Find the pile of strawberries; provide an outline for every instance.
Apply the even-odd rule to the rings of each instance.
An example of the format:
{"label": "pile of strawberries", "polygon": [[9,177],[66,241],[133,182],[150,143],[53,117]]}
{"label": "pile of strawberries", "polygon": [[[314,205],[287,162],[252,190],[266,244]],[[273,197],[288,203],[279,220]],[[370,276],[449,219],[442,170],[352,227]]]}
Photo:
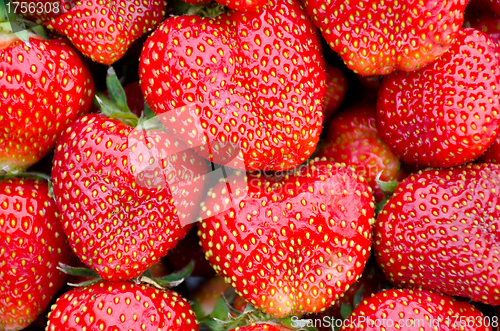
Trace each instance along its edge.
{"label": "pile of strawberries", "polygon": [[18,2],[0,0],[0,331],[24,330],[166,330],[196,331],[203,327],[213,331],[374,330],[497,330],[500,301],[500,31],[500,0],[300,0],[186,0],[125,0],[35,0]]}

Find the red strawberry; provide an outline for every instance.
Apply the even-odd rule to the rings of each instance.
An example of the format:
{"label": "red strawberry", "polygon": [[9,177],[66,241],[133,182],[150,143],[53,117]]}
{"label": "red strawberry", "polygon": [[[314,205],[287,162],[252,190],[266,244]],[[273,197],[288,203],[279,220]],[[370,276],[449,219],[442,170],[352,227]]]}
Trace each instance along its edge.
{"label": "red strawberry", "polygon": [[467,0],[435,1],[428,0],[420,1],[367,1],[347,2],[343,0],[326,1],[322,0],[302,0],[313,21],[320,29],[324,37],[332,49],[338,53],[349,68],[362,75],[384,75],[396,70],[411,71],[421,68],[437,59],[449,48],[462,24]]}
{"label": "red strawberry", "polygon": [[316,155],[318,157],[325,157],[331,161],[345,163],[354,168],[357,173],[365,178],[373,190],[374,195],[377,202],[381,201],[384,197],[383,193],[376,182],[376,178],[380,174],[380,180],[385,181],[397,181],[403,179],[405,175],[401,168],[401,164],[397,156],[394,155],[386,144],[381,139],[376,127],[376,108],[365,104],[358,104],[338,114],[330,123],[325,144],[321,146]]}
{"label": "red strawberry", "polygon": [[462,29],[453,45],[439,60],[424,69],[410,73],[398,72],[384,79],[379,92],[377,122],[382,137],[389,147],[407,164],[435,167],[448,167],[469,162],[479,157],[494,140],[498,134],[499,112],[500,108],[498,89],[500,85],[500,74],[498,57],[500,50],[495,40],[483,33],[472,29]]}
{"label": "red strawberry", "polygon": [[56,31],[69,38],[74,45],[85,55],[95,61],[104,64],[112,64],[122,57],[132,42],[158,25],[162,20],[165,14],[166,2],[162,0],[133,1],[103,0],[78,0],[75,6],[68,12],[46,23],[48,28]]}
{"label": "red strawberry", "polygon": [[0,330],[19,330],[26,327],[38,317],[46,308],[56,293],[65,284],[65,275],[56,269],[59,262],[69,263],[68,246],[59,220],[56,204],[50,196],[47,182],[39,180],[14,178],[0,181]]}
{"label": "red strawberry", "polygon": [[347,90],[347,80],[341,70],[335,67],[326,64],[326,92],[323,104],[323,115],[325,120],[331,117],[340,105],[344,97]]}
{"label": "red strawberry", "polygon": [[500,248],[498,244],[500,237],[500,214],[498,192],[500,192],[500,166],[492,164],[470,165],[450,169],[430,170],[412,175],[399,184],[394,194],[377,217],[374,250],[379,264],[390,281],[398,286],[412,286],[435,290],[452,295],[466,297],[492,305],[500,305],[499,277],[500,263]]}
{"label": "red strawberry", "polygon": [[293,169],[306,160],[315,149],[322,127],[322,103],[325,91],[325,69],[317,32],[307,16],[298,3],[293,0],[271,1],[263,9],[253,13],[234,11],[211,19],[194,16],[170,17],[150,37],[144,47],[139,66],[140,82],[147,102],[168,128],[204,156],[216,162],[240,169],[259,170],[280,170]]}
{"label": "red strawberry", "polygon": [[372,331],[377,330],[393,331],[398,330],[419,330],[423,331],[442,330],[461,330],[492,331],[490,318],[485,318],[481,312],[468,303],[458,301],[448,296],[437,293],[420,290],[404,289],[402,290],[389,290],[364,300],[353,312],[349,319],[344,321],[341,331],[356,330]]}
{"label": "red strawberry", "polygon": [[37,162],[53,148],[62,131],[79,115],[89,110],[94,91],[94,87],[90,74],[74,50],[62,41],[56,40],[43,40],[35,36],[29,37],[29,44],[23,42],[13,35],[4,33],[0,45],[0,125],[2,132],[0,139],[0,171],[7,171],[12,172],[25,169]]}
{"label": "red strawberry", "polygon": [[71,246],[80,259],[105,279],[113,280],[128,279],[139,275],[165,255],[186,233],[189,228],[182,226],[193,222],[195,216],[189,214],[196,212],[203,185],[202,176],[207,169],[204,161],[176,139],[164,132],[133,129],[116,120],[112,120],[100,115],[88,115],[79,119],[65,131],[56,148],[52,175],[57,205],[61,213],[61,220]]}
{"label": "red strawberry", "polygon": [[[366,182],[350,170],[326,161],[310,161],[307,167],[302,167],[278,180],[259,179],[256,174],[249,174],[247,179],[249,188],[247,193],[239,183],[221,184],[214,188],[205,203],[198,233],[207,258],[219,274],[235,288],[236,292],[256,307],[276,317],[324,310],[359,278],[369,255],[371,240],[371,228],[374,206],[370,190]],[[229,199],[222,199],[229,188]]]}
{"label": "red strawberry", "polygon": [[154,289],[145,285],[138,285],[128,282],[113,283],[109,282],[101,282],[87,288],[76,288],[66,293],[52,306],[46,331],[65,330],[112,330],[117,331],[140,330],[164,330],[197,331],[198,327],[196,318],[187,301],[173,291]]}

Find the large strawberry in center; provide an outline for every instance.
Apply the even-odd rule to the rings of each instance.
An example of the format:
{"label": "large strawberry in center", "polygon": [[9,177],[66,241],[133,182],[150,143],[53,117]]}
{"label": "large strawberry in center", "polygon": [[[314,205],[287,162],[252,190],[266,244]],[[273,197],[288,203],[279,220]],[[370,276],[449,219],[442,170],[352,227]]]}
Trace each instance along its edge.
{"label": "large strawberry in center", "polygon": [[212,19],[194,16],[171,17],[164,22],[147,41],[141,54],[140,69],[141,86],[148,103],[156,114],[163,114],[162,120],[170,130],[179,135],[202,155],[216,162],[226,164],[239,169],[258,170],[285,170],[294,168],[307,159],[315,149],[322,127],[322,103],[325,91],[325,66],[316,29],[298,3],[293,0],[271,1],[259,11],[251,13],[232,11]]}
{"label": "large strawberry in center", "polygon": [[371,228],[374,212],[374,206],[370,190],[366,182],[351,170],[326,161],[312,162],[281,179],[262,178],[250,173],[246,178],[248,189],[244,190],[242,184],[237,181],[219,184],[210,193],[203,208],[203,220],[198,227],[202,246],[209,261],[220,275],[241,295],[253,305],[276,317],[280,317],[307,312],[318,312],[328,307],[359,278],[368,258],[372,239]]}

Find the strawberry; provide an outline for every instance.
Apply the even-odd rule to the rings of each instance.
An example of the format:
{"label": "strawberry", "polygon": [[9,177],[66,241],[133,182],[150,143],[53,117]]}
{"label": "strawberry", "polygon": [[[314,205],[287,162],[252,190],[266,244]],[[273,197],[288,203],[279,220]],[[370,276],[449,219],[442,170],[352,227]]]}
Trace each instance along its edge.
{"label": "strawberry", "polygon": [[389,148],[381,139],[376,127],[376,108],[367,104],[358,104],[336,115],[330,123],[325,144],[320,147],[316,155],[318,157],[324,157],[332,161],[343,163],[353,167],[359,175],[363,176],[371,186],[376,201],[379,202],[384,198],[384,194],[376,182],[376,178],[380,174],[379,179],[383,181],[395,181],[403,179],[405,175],[401,168],[401,163],[398,157],[393,154]]}
{"label": "strawberry", "polygon": [[[258,174],[247,174],[248,190],[239,181],[218,184],[210,193],[204,204],[198,233],[207,258],[217,272],[242,296],[254,306],[275,317],[280,317],[307,312],[323,311],[359,278],[369,255],[371,243],[371,225],[374,212],[374,205],[368,184],[351,170],[326,161],[311,160],[308,165],[282,177],[268,179]],[[229,198],[225,198],[229,189]]]}
{"label": "strawberry", "polygon": [[348,320],[344,320],[341,331],[356,330],[372,331],[377,330],[420,330],[424,331],[439,330],[461,330],[492,331],[490,319],[485,317],[482,313],[469,303],[457,301],[450,297],[438,293],[420,290],[405,289],[401,290],[394,289],[379,293],[372,297],[364,300],[353,312]]}
{"label": "strawberry", "polygon": [[323,115],[325,120],[331,117],[340,105],[344,97],[347,90],[347,80],[341,70],[335,67],[326,64],[326,91],[324,100],[323,105]]}
{"label": "strawberry", "polygon": [[0,171],[13,172],[23,170],[36,163],[54,147],[56,141],[65,127],[81,114],[89,110],[94,91],[94,86],[90,74],[74,50],[62,41],[56,40],[45,40],[33,35],[29,37],[29,44],[20,40],[13,34],[2,32],[0,46],[0,126],[3,132],[0,138]]}
{"label": "strawberry", "polygon": [[140,330],[164,330],[197,331],[198,327],[195,315],[186,300],[173,291],[167,290],[154,289],[145,285],[126,282],[100,282],[90,287],[76,288],[62,295],[52,307],[46,331],[65,330],[113,330],[117,331]]}
{"label": "strawberry", "polygon": [[52,174],[56,201],[61,214],[61,221],[72,248],[78,257],[104,279],[116,281],[138,276],[165,255],[185,235],[194,219],[190,214],[196,211],[203,185],[202,176],[206,171],[206,162],[169,134],[157,130],[147,131],[127,126],[117,120],[109,119],[102,115],[89,115],[81,118],[65,130],[55,150]]}
{"label": "strawberry", "polygon": [[498,197],[500,190],[500,166],[492,164],[470,165],[449,169],[431,170],[412,175],[400,184],[377,218],[375,230],[374,251],[378,262],[389,281],[398,286],[409,286],[440,291],[447,294],[466,297],[492,305],[500,305],[500,299],[498,270],[500,270],[500,248],[497,243],[500,238],[498,231],[500,215]]}
{"label": "strawberry", "polygon": [[367,1],[347,2],[343,0],[326,1],[322,0],[303,0],[304,6],[332,49],[339,54],[350,69],[362,75],[383,75],[388,74],[395,70],[412,71],[421,68],[439,58],[451,45],[462,24],[467,0],[435,1],[428,0],[416,1]]}
{"label": "strawberry", "polygon": [[124,55],[130,44],[142,35],[155,28],[162,20],[165,14],[166,2],[162,0],[132,1],[127,2],[114,0],[78,0],[75,6],[69,11],[46,23],[49,29],[54,30],[70,39],[74,46],[86,56],[97,62],[108,65],[114,63]]}
{"label": "strawberry", "polygon": [[434,167],[449,167],[469,162],[479,157],[494,140],[498,134],[499,110],[498,87],[500,83],[500,74],[498,57],[500,50],[495,40],[483,33],[473,29],[463,29],[459,33],[454,44],[441,58],[424,69],[410,73],[398,72],[384,78],[379,94],[377,108],[377,124],[382,137],[389,147],[405,162],[411,165]]}
{"label": "strawberry", "polygon": [[12,178],[0,180],[0,330],[19,330],[25,328],[43,312],[59,289],[64,285],[65,279],[64,275],[56,268],[59,262],[69,263],[68,245],[58,218],[58,213],[56,205],[50,194],[47,182],[37,179]]}
{"label": "strawberry", "polygon": [[139,65],[140,83],[147,102],[171,132],[179,136],[200,154],[216,163],[225,164],[238,169],[286,170],[295,168],[309,157],[315,149],[322,127],[322,103],[325,92],[325,68],[317,32],[304,11],[295,0],[271,1],[259,11],[250,13],[235,11],[211,19],[195,16],[170,17],[148,39],[144,46]]}

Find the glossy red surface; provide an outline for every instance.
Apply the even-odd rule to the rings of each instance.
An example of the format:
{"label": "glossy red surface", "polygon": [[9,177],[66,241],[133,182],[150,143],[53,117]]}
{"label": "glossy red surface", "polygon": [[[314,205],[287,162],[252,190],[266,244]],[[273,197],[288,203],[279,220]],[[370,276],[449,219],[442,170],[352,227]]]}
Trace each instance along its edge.
{"label": "glossy red surface", "polygon": [[379,94],[377,108],[377,123],[380,134],[389,147],[405,162],[412,165],[435,167],[449,167],[466,163],[478,158],[494,140],[498,134],[500,104],[499,99],[500,74],[498,56],[500,49],[495,40],[483,33],[473,29],[462,29],[459,34],[455,43],[441,58],[424,69],[410,73],[399,72],[384,78]]}
{"label": "glossy red surface", "polygon": [[[308,166],[299,168],[295,174],[290,174],[274,181],[276,185],[267,185],[251,173],[248,178],[250,189],[248,193],[236,194],[239,185],[230,184],[232,205],[219,203],[227,188],[224,182],[213,189],[209,199],[205,200],[204,220],[199,223],[199,236],[207,258],[219,274],[236,289],[238,293],[254,306],[276,317],[280,317],[307,312],[315,312],[327,307],[360,277],[371,250],[371,225],[373,221],[374,205],[368,185],[350,170],[325,161],[311,162]],[[259,181],[265,184],[258,188]]]}
{"label": "glossy red surface", "polygon": [[139,70],[141,85],[148,104],[172,132],[180,136],[202,155],[216,162],[240,169],[257,170],[285,170],[294,168],[306,160],[315,149],[322,127],[322,102],[325,91],[325,69],[317,32],[307,16],[298,3],[293,0],[271,2],[261,11],[250,13],[231,11],[212,20],[196,16],[171,17],[164,22],[147,41],[142,52]]}
{"label": "glossy red surface", "polygon": [[61,221],[71,246],[80,259],[105,279],[113,280],[128,279],[138,276],[176,245],[177,241],[183,238],[197,215],[190,215],[194,207],[198,206],[203,182],[198,175],[207,169],[205,161],[167,134],[154,131],[145,132],[128,127],[116,120],[112,120],[100,115],[87,115],[78,120],[64,132],[55,150],[52,175],[56,200],[61,216]]}
{"label": "glossy red surface", "polygon": [[374,251],[378,262],[388,279],[397,286],[406,287],[421,287],[456,296],[461,296],[493,305],[500,305],[500,294],[498,288],[500,264],[500,248],[498,244],[500,240],[500,203],[498,193],[500,189],[500,166],[492,164],[470,165],[451,169],[431,170],[410,176],[398,186],[394,194],[377,218],[375,229]]}
{"label": "glossy red surface", "polygon": [[88,111],[90,107],[94,92],[94,85],[90,75],[75,51],[61,40],[43,40],[31,38],[29,46],[14,37],[8,43],[4,43],[0,49],[0,125],[2,132],[0,139],[0,171],[13,171],[25,169],[42,159],[54,146],[62,131],[79,115]]}
{"label": "glossy red surface", "polygon": [[198,327],[195,316],[188,302],[175,292],[168,290],[158,290],[142,284],[138,285],[128,282],[102,282],[87,288],[77,288],[70,291],[61,296],[53,307],[49,317],[47,331],[64,330],[111,330],[118,331],[141,330],[154,330],[165,331],[169,330],[188,331],[197,331]]}
{"label": "glossy red surface", "polygon": [[361,75],[385,75],[395,70],[410,71],[421,68],[437,59],[446,51],[453,41],[463,22],[463,13],[467,4],[467,0],[436,1],[426,0],[422,1],[412,0],[401,1],[397,0],[380,1],[308,0],[303,0],[304,6],[330,47],[339,54],[350,69]]}
{"label": "glossy red surface", "polygon": [[41,314],[49,304],[59,289],[65,284],[66,276],[56,268],[59,262],[69,263],[70,258],[68,245],[61,225],[58,219],[58,212],[55,202],[49,195],[48,185],[46,181],[23,179],[5,179],[0,182],[0,330],[19,330],[25,328]]}

